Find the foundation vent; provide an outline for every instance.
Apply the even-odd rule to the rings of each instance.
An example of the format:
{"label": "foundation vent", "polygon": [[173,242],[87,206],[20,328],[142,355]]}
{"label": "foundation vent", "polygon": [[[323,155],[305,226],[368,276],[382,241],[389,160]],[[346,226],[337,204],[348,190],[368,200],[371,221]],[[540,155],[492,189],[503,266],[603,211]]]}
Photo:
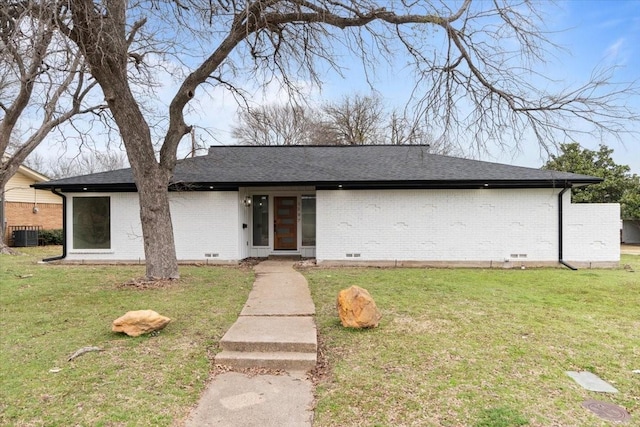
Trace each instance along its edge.
{"label": "foundation vent", "polygon": [[516,259],[519,258],[526,258],[529,256],[526,254],[510,254],[510,258]]}

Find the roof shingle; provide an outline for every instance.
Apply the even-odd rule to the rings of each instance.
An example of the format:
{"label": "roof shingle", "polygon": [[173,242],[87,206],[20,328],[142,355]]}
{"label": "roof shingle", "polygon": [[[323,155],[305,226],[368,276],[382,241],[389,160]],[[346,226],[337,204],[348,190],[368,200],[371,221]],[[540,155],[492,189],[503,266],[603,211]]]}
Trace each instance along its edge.
{"label": "roof shingle", "polygon": [[[427,146],[407,145],[374,145],[370,146],[214,146],[210,148],[208,155],[181,160],[177,163],[172,183],[207,186],[225,187],[279,185],[315,185],[321,187],[341,184],[356,187],[422,187],[426,188],[471,187],[486,183],[494,187],[560,187],[572,184],[580,185],[601,182],[600,178],[563,172],[544,170],[431,154]],[[69,191],[80,187],[106,190],[135,189],[131,169],[118,170],[51,181],[35,185],[39,188],[58,188]]]}

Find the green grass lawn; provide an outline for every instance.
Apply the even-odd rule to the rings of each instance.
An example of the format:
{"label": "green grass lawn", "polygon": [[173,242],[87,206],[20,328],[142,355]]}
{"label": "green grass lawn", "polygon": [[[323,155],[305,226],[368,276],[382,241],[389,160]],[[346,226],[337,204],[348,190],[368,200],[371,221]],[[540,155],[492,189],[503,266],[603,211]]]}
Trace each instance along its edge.
{"label": "green grass lawn", "polygon": [[[317,322],[331,374],[318,385],[315,426],[577,426],[611,426],[580,406],[585,399],[596,399],[622,406],[632,413],[634,425],[640,425],[640,375],[631,372],[640,368],[640,256],[623,256],[622,264],[629,264],[635,271],[611,270],[528,269],[524,270],[436,269],[310,269],[304,272],[310,284],[317,311]],[[357,284],[369,290],[384,315],[379,328],[370,330],[348,330],[340,326],[335,306],[338,290]],[[619,394],[599,394],[584,390],[564,373],[569,370],[587,370],[595,373],[618,388]]]}
{"label": "green grass lawn", "polygon": [[[181,280],[162,287],[142,289],[121,284],[144,275],[143,266],[69,266],[36,264],[39,259],[59,253],[59,248],[24,248],[22,256],[0,255],[0,426],[163,426],[180,425],[200,396],[210,374],[212,357],[218,350],[218,340],[236,319],[252,286],[253,274],[248,270],[218,267],[181,267]],[[129,337],[111,331],[111,322],[128,310],[152,309],[172,319],[171,323],[156,336]],[[70,362],[66,359],[75,351],[86,346],[99,346],[105,351],[87,353]]]}
{"label": "green grass lawn", "polygon": [[[623,256],[623,262],[636,270],[582,270],[575,272],[564,269],[497,270],[452,269],[310,269],[305,271],[316,303],[319,332],[330,371],[317,388],[316,426],[553,426],[610,426],[579,406],[585,399],[593,398],[621,405],[631,412],[636,423],[640,417],[640,375],[630,372],[640,368],[640,256]],[[145,289],[121,284],[143,275],[143,266],[69,266],[36,264],[40,258],[58,253],[59,249],[28,248],[24,256],[0,256],[0,426],[180,426],[205,387],[220,338],[237,317],[252,285],[253,273],[239,268],[181,267],[182,280],[165,286]],[[341,328],[334,304],[338,291],[355,283],[370,290],[384,315],[379,329],[358,331]],[[110,331],[111,322],[127,311],[150,308],[174,320],[156,336],[128,337]],[[590,370],[620,389],[617,395],[600,395],[583,390],[563,373],[568,370]],[[86,354],[68,363],[67,356],[84,346],[100,346],[105,351]]]}

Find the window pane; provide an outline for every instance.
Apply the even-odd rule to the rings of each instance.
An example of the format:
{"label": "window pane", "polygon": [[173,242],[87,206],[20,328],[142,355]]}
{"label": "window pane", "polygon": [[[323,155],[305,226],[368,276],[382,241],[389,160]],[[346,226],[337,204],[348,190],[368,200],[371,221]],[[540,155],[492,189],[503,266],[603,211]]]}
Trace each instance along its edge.
{"label": "window pane", "polygon": [[253,246],[269,246],[269,203],[268,196],[264,195],[254,195],[252,200],[253,218]]}
{"label": "window pane", "polygon": [[108,249],[111,247],[110,242],[110,197],[73,197],[73,249]]}
{"label": "window pane", "polygon": [[302,246],[316,246],[316,200],[315,196],[302,196]]}

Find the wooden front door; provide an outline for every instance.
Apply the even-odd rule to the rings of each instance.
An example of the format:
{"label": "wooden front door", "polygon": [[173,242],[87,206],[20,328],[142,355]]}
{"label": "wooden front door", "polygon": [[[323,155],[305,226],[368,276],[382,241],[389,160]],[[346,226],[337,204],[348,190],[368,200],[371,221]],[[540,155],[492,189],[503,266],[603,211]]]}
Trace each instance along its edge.
{"label": "wooden front door", "polygon": [[297,250],[297,197],[274,197],[274,250]]}

